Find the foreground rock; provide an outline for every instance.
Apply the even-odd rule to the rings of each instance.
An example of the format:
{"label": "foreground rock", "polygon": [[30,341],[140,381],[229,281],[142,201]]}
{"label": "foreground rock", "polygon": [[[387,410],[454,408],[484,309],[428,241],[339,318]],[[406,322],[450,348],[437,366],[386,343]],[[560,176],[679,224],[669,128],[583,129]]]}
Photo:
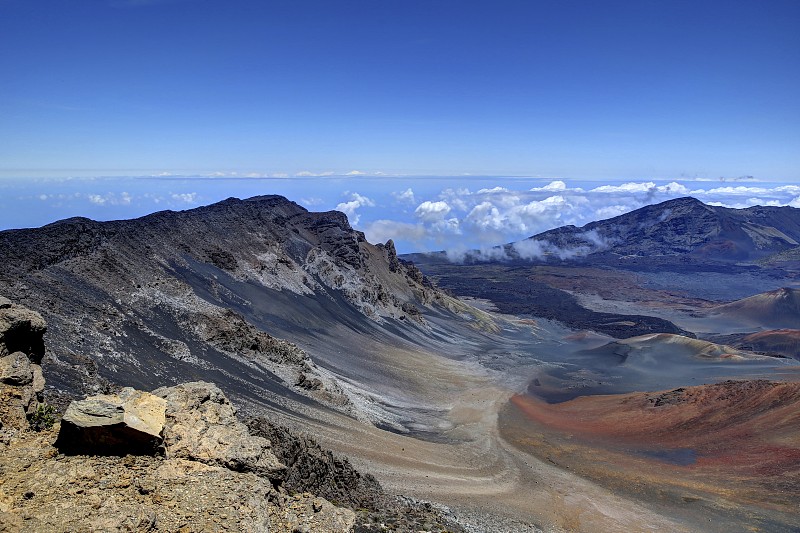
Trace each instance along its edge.
{"label": "foreground rock", "polygon": [[268,499],[273,489],[270,481],[253,474],[243,474],[186,460],[165,460],[161,457],[145,456],[108,457],[98,456],[59,456],[51,445],[54,433],[44,432],[1,452],[0,475],[4,481],[0,488],[0,531],[27,532],[98,531],[269,531],[270,511]]}
{"label": "foreground rock", "polygon": [[238,531],[294,533],[300,531],[331,533],[352,531],[356,514],[309,493],[290,495],[283,483],[284,467],[272,452],[269,439],[249,435],[247,427],[236,419],[234,407],[214,384],[198,382],[159,389],[152,394],[127,388],[116,395],[100,395],[71,403],[60,426],[40,433],[24,432],[0,447],[0,532],[113,531]]}
{"label": "foreground rock", "polygon": [[158,454],[162,446],[165,420],[166,401],[158,396],[126,387],[118,395],[100,395],[71,403],[64,414],[58,440],[56,445],[63,453],[101,455]]}
{"label": "foreground rock", "polygon": [[285,468],[271,451],[271,442],[264,438],[250,435],[246,426],[236,418],[236,411],[219,388],[212,384],[201,382],[195,382],[159,389],[153,393],[166,401],[166,423],[164,433],[164,444],[168,458],[188,459],[241,472],[251,472],[272,478],[281,478]]}
{"label": "foreground rock", "polygon": [[0,430],[6,433],[29,428],[28,418],[32,416],[40,402],[45,383],[42,375],[41,362],[44,352],[43,336],[46,330],[46,325],[41,315],[24,307],[16,305],[6,298],[0,295]]}

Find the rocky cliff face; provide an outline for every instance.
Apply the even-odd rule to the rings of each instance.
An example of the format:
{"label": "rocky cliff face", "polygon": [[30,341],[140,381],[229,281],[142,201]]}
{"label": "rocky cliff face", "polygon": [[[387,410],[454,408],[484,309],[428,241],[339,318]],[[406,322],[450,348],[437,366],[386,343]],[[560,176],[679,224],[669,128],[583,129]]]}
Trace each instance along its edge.
{"label": "rocky cliff face", "polygon": [[[128,221],[97,222],[81,218],[67,219],[41,228],[0,232],[0,251],[5,267],[0,274],[0,292],[40,312],[50,324],[48,351],[43,362],[49,369],[51,391],[72,395],[115,391],[117,383],[145,389],[201,377],[219,383],[225,390],[254,402],[262,401],[265,390],[274,394],[275,401],[317,402],[340,410],[353,411],[352,388],[342,388],[339,383],[353,365],[336,362],[341,349],[324,340],[334,328],[343,328],[356,336],[369,332],[378,335],[403,330],[422,335],[426,328],[425,310],[446,309],[447,297],[431,286],[414,266],[398,260],[393,244],[372,245],[337,212],[312,213],[280,196],[263,196],[245,200],[231,199],[206,207],[180,212],[163,212]],[[312,347],[325,364],[313,361],[306,348]],[[356,342],[357,357],[370,357],[370,352],[360,353]],[[333,339],[342,339],[341,330]]]}
{"label": "rocky cliff face", "polygon": [[38,313],[14,304],[8,299],[0,297],[0,433],[5,434],[28,427],[28,418],[34,415],[41,400],[45,384],[42,372],[41,363],[44,352],[43,336],[46,330],[45,322]]}
{"label": "rocky cliff face", "polygon": [[531,240],[548,243],[557,249],[583,255],[603,252],[624,256],[674,256],[689,255],[701,259],[736,261],[755,259],[795,248],[800,244],[800,210],[790,207],[768,207],[758,206],[745,209],[731,209],[707,205],[693,198],[687,197],[652,205],[609,219],[590,223],[582,227],[566,226],[532,236]]}

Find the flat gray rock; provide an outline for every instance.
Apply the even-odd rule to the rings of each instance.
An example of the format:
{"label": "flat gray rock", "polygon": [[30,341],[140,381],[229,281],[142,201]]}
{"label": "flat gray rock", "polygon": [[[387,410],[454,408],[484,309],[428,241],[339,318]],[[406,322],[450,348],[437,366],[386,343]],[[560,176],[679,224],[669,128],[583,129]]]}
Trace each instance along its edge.
{"label": "flat gray rock", "polygon": [[166,402],[162,399],[149,393],[126,388],[116,395],[99,395],[71,403],[64,414],[56,446],[64,453],[75,454],[101,455],[156,454],[160,452],[163,442]]}

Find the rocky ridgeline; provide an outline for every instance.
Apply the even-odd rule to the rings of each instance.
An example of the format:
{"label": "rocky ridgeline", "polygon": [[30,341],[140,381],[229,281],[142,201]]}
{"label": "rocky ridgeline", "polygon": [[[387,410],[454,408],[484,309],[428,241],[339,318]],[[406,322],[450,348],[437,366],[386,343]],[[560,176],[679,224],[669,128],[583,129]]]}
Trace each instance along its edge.
{"label": "rocky ridgeline", "polygon": [[414,532],[444,531],[458,533],[464,530],[445,508],[431,503],[392,495],[386,492],[372,475],[359,473],[346,458],[340,457],[323,448],[310,437],[297,434],[264,418],[252,418],[247,421],[251,434],[269,439],[272,443],[272,451],[286,468],[283,477],[283,484],[290,493],[311,492],[328,500],[355,510],[356,516],[355,533],[364,533],[379,531]]}
{"label": "rocky ridgeline", "polygon": [[133,220],[98,222],[83,218],[66,219],[40,228],[0,231],[0,254],[7,265],[0,273],[0,293],[41,313],[50,326],[48,349],[45,358],[51,389],[72,398],[112,390],[112,383],[125,382],[145,391],[164,383],[178,383],[199,372],[239,399],[262,385],[261,376],[277,375],[281,382],[267,379],[285,397],[299,394],[335,408],[348,405],[348,398],[334,385],[338,368],[314,366],[300,348],[278,339],[288,339],[300,346],[319,343],[315,328],[325,331],[343,323],[356,330],[400,327],[414,331],[426,328],[424,315],[433,307],[444,309],[447,299],[412,265],[399,259],[392,243],[372,245],[339,212],[313,213],[280,196],[262,196],[244,200],[232,198],[209,206],[180,212],[164,211]]}
{"label": "rocky ridgeline", "polygon": [[41,401],[45,383],[42,372],[41,363],[44,352],[43,336],[46,330],[45,321],[38,313],[14,304],[4,297],[0,297],[0,440],[21,429],[28,427],[28,419],[34,416]]}

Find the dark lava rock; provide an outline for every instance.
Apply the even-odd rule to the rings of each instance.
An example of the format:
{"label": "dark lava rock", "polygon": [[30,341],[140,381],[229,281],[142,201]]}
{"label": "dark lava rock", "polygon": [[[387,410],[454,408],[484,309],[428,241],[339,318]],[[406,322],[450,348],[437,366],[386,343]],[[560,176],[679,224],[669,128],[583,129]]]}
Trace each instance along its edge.
{"label": "dark lava rock", "polygon": [[263,418],[256,418],[246,421],[251,434],[268,439],[273,445],[273,452],[286,467],[284,475],[284,485],[289,492],[310,492],[334,502],[356,508],[376,509],[380,507],[385,495],[384,491],[372,475],[363,475],[354,468],[346,458],[337,457],[331,452],[320,447],[313,439],[296,434]]}
{"label": "dark lava rock", "polygon": [[428,502],[422,502],[388,494],[372,475],[359,473],[346,458],[340,457],[324,449],[311,438],[272,423],[264,418],[253,418],[246,421],[251,433],[269,439],[272,443],[272,450],[286,467],[283,486],[291,493],[312,492],[335,503],[356,510],[355,533],[363,533],[375,531],[387,531],[386,526],[391,524],[390,531],[446,531],[454,533],[464,532],[463,528],[447,516],[446,511]]}

